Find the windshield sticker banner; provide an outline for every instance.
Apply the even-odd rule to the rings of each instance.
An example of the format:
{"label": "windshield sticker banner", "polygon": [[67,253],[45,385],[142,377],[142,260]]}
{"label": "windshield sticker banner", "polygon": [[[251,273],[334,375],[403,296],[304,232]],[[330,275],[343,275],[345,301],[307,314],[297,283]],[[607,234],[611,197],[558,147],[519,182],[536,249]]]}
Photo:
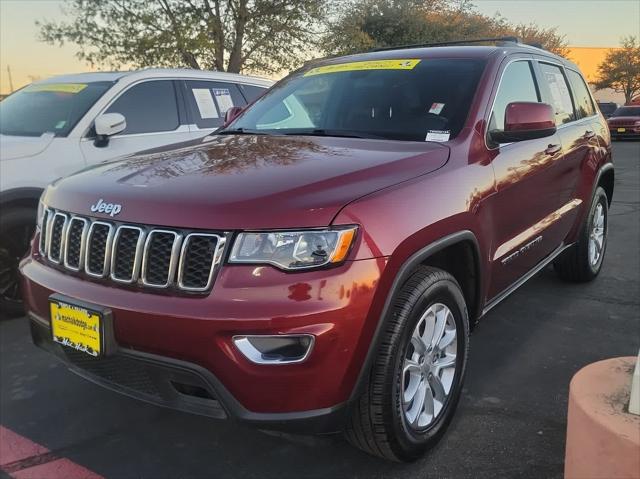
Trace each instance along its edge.
{"label": "windshield sticker banner", "polygon": [[425,141],[444,142],[448,141],[450,137],[450,130],[429,130],[426,136]]}
{"label": "windshield sticker banner", "polygon": [[420,63],[421,59],[398,59],[394,60],[365,61],[345,63],[341,64],[329,65],[313,68],[306,72],[303,76],[311,76],[315,75],[333,73],[354,71],[375,70],[411,70]]}
{"label": "windshield sticker banner", "polygon": [[89,85],[85,84],[75,83],[58,84],[54,83],[46,84],[31,85],[24,90],[27,92],[47,92],[68,93],[75,94],[80,92],[85,89]]}

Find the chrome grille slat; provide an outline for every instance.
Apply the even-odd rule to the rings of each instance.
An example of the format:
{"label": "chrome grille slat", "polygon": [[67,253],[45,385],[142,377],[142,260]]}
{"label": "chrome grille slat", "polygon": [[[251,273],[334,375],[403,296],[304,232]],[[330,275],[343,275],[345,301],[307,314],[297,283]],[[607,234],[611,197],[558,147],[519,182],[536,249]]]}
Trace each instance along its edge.
{"label": "chrome grille slat", "polygon": [[180,265],[178,275],[178,286],[182,289],[190,291],[206,291],[211,285],[215,269],[221,258],[221,254],[224,248],[225,238],[214,234],[196,233],[190,233],[184,240],[180,257]]}
{"label": "chrome grille slat", "polygon": [[70,219],[67,228],[64,255],[64,263],[65,267],[74,271],[78,271],[82,268],[84,257],[84,251],[89,222],[85,219],[80,217],[75,216]]}
{"label": "chrome grille slat", "polygon": [[40,233],[39,248],[39,252],[41,256],[46,256],[48,249],[47,247],[48,233],[51,217],[50,210],[46,207],[43,212],[42,225],[42,230]]}
{"label": "chrome grille slat", "polygon": [[116,221],[110,222],[84,217],[47,207],[44,211],[39,246],[42,258],[64,269],[95,278],[140,287],[181,290],[194,293],[207,292],[211,287],[224,250],[226,234],[166,229],[143,225],[124,224]]}
{"label": "chrome grille slat", "polygon": [[64,250],[65,242],[65,236],[68,219],[67,214],[56,212],[52,218],[48,233],[49,239],[47,240],[48,244],[48,259],[56,264],[60,264],[62,260],[62,254]]}
{"label": "chrome grille slat", "polygon": [[114,227],[109,223],[100,221],[96,221],[91,224],[87,237],[85,256],[85,271],[88,275],[99,278],[107,276],[109,267],[111,247],[113,238]]}
{"label": "chrome grille slat", "polygon": [[111,278],[115,281],[126,283],[133,283],[138,277],[145,234],[143,229],[135,226],[121,225],[116,231],[113,242],[113,249],[111,255]]}

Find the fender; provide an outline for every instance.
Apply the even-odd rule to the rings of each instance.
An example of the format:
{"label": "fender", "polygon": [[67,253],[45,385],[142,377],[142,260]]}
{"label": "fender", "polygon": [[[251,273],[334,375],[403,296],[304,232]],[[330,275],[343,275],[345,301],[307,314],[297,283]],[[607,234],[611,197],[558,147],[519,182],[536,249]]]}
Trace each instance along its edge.
{"label": "fender", "polygon": [[[613,163],[609,160],[608,162],[603,162],[594,175],[594,180],[591,186],[591,191],[588,198],[586,198],[579,213],[576,218],[575,222],[568,234],[565,240],[565,243],[569,244],[574,242],[583,223],[585,217],[588,213],[596,190],[599,185],[603,175],[610,170],[613,171],[614,167]],[[612,201],[612,197],[608,199],[610,206]],[[612,195],[613,197],[613,184],[612,186]]]}
{"label": "fender", "polygon": [[[385,323],[385,319],[393,301],[415,268],[431,256],[451,245],[465,241],[469,241],[473,244],[475,267],[480,272],[480,253],[479,244],[475,235],[470,230],[464,230],[446,236],[431,243],[416,252],[406,260],[399,269],[388,293],[372,338],[367,353],[348,402],[352,403],[357,400],[366,384],[368,375],[374,361],[375,355],[378,349]],[[483,287],[481,275],[478,275],[478,281],[476,285],[476,300],[475,311],[482,311],[482,296],[481,292]]]}
{"label": "fender", "polygon": [[22,187],[0,192],[0,208],[10,203],[17,202],[34,202],[37,204],[44,190],[43,188],[29,187]]}

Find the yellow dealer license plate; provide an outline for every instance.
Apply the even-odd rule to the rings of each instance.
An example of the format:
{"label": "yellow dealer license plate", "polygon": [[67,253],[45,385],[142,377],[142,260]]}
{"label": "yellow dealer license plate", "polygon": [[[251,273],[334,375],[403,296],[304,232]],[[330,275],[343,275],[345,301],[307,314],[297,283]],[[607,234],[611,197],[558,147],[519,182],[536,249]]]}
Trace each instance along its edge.
{"label": "yellow dealer license plate", "polygon": [[102,338],[101,331],[102,317],[101,313],[55,299],[50,299],[50,315],[53,339],[54,341],[67,347],[72,348],[90,355],[96,357],[100,356],[102,349]]}
{"label": "yellow dealer license plate", "polygon": [[617,132],[622,133],[623,133],[627,130],[624,128],[617,128]]}

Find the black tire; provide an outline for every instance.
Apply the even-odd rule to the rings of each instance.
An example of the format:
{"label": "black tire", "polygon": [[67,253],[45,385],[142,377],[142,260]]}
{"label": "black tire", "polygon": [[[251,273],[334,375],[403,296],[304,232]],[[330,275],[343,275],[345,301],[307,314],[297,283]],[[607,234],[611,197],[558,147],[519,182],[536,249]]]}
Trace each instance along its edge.
{"label": "black tire", "polygon": [[4,209],[0,211],[0,318],[9,318],[19,316],[24,313],[20,289],[20,277],[18,269],[19,261],[26,255],[35,228],[37,209],[26,207],[15,207],[10,209]]}
{"label": "black tire", "polygon": [[[599,273],[602,267],[607,245],[608,227],[608,199],[606,193],[602,187],[597,187],[588,213],[580,229],[577,242],[570,248],[565,251],[559,258],[554,261],[554,268],[560,278],[567,281],[578,282],[587,282],[593,280]],[[589,246],[595,214],[599,204],[604,214],[604,231],[603,244],[599,257],[596,262],[592,262],[590,257]]]}
{"label": "black tire", "polygon": [[[469,340],[469,325],[467,309],[461,289],[455,279],[447,272],[431,267],[420,267],[407,281],[395,299],[385,319],[385,330],[363,393],[354,405],[345,429],[345,436],[349,442],[366,452],[389,460],[402,462],[415,460],[436,444],[445,431],[453,416],[460,396],[467,361]],[[454,318],[457,337],[455,371],[449,395],[439,415],[424,429],[417,431],[409,426],[401,405],[403,361],[408,350],[412,334],[424,311],[438,302],[448,307]]]}

